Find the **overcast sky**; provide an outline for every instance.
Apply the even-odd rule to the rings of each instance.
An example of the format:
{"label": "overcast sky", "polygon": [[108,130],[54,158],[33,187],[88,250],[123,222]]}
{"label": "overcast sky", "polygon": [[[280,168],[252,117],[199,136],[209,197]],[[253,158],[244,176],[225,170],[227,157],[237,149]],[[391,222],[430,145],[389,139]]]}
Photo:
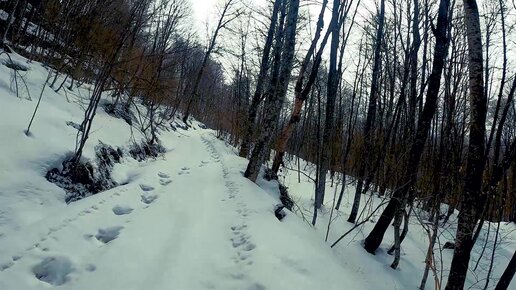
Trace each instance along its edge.
{"label": "overcast sky", "polygon": [[189,0],[192,4],[192,6],[196,23],[201,23],[205,22],[208,16],[213,16],[215,13],[215,6],[218,0]]}

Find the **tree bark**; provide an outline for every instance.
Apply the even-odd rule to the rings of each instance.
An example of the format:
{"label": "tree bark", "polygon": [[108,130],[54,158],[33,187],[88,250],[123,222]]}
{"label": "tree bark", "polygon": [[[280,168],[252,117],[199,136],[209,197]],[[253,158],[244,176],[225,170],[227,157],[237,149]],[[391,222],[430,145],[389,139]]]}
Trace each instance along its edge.
{"label": "tree bark", "polygon": [[[332,36],[330,50],[328,82],[325,118],[322,140],[322,151],[315,192],[315,200],[314,207],[316,211],[322,206],[324,199],[326,180],[326,176],[330,163],[330,156],[331,150],[330,145],[334,123],[334,115],[336,95],[337,95],[339,78],[337,71],[337,57],[340,34],[340,29],[341,27],[336,19],[338,18],[340,2],[340,0],[334,0],[332,11],[332,19],[335,19],[332,24],[331,31]],[[311,224],[315,225],[316,220],[314,214],[314,218]]]}
{"label": "tree bark", "polygon": [[445,290],[454,290],[463,289],[468,269],[471,251],[474,244],[473,239],[474,231],[478,218],[481,195],[482,177],[485,165],[484,152],[485,125],[487,108],[486,103],[486,97],[484,94],[482,41],[478,7],[476,0],[463,0],[468,51],[469,86],[470,118],[470,129],[463,197],[461,205],[461,209],[458,216],[458,224],[456,236],[456,245],[451,263],[450,272]]}
{"label": "tree bark", "polygon": [[245,125],[244,134],[239,153],[239,157],[247,157],[249,152],[252,137],[253,133],[255,120],[258,112],[258,108],[261,101],[262,94],[268,69],[269,69],[269,60],[270,52],[273,42],[274,35],[278,18],[279,9],[282,4],[283,0],[275,0],[273,10],[265,44],[262,53],[260,69],[255,90],[248,111],[247,119]]}
{"label": "tree bark", "polygon": [[511,282],[513,278],[516,271],[516,251],[515,251],[507,267],[500,278],[495,288],[495,290],[507,290],[509,285]]}
{"label": "tree bark", "polygon": [[[282,131],[276,147],[276,152],[272,167],[272,170],[277,173],[282,162],[286,151],[288,142],[294,130],[296,124],[300,121],[302,108],[304,101],[306,100],[317,75],[321,61],[322,53],[326,44],[329,35],[330,29],[326,33],[317,52],[309,77],[308,81],[303,89],[303,86],[306,70],[315,51],[316,46],[321,34],[322,29],[324,24],[323,20],[324,14],[328,0],[324,0],[322,4],[320,13],[318,19],[315,35],[302,63],[296,83],[295,88],[295,97],[294,106],[289,121]],[[332,18],[331,22],[338,21]]]}
{"label": "tree bark", "polygon": [[[373,137],[371,132],[376,114],[378,94],[378,89],[379,77],[381,62],[381,46],[384,33],[385,5],[385,0],[381,0],[380,5],[380,10],[378,16],[378,27],[376,33],[374,57],[374,61],[372,73],[371,87],[370,91],[366,121],[363,129],[364,141],[363,152],[364,156],[368,155],[371,156],[373,145]],[[359,209],[365,174],[369,166],[367,162],[373,158],[362,158],[359,164],[357,179],[357,184],[352,209],[347,222],[355,223]]]}
{"label": "tree bark", "polygon": [[[275,49],[275,70],[280,71],[277,76],[273,73],[270,86],[265,98],[266,102],[265,107],[265,114],[263,128],[253,150],[251,157],[245,172],[244,176],[254,182],[256,182],[261,166],[265,159],[271,143],[273,133],[276,129],[282,106],[285,98],[293,64],[297,23],[299,7],[299,0],[289,0],[289,8],[285,26],[284,46],[281,42],[280,37],[277,37],[278,44]],[[278,33],[278,36],[282,36],[283,33]]]}

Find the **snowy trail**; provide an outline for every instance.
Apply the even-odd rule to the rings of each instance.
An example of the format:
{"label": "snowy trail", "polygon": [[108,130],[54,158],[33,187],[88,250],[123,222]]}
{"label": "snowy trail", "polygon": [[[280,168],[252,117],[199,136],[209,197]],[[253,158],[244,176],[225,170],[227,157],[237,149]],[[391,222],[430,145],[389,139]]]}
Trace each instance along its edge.
{"label": "snowy trail", "polygon": [[[2,113],[0,117],[0,180],[0,290],[64,289],[69,290],[161,290],[167,289],[192,290],[215,289],[225,290],[414,289],[419,285],[427,246],[427,235],[414,218],[403,246],[400,267],[394,272],[389,266],[393,258],[384,251],[392,244],[391,228],[376,256],[363,253],[361,241],[374,225],[373,219],[359,228],[332,250],[324,240],[331,201],[327,201],[326,210],[322,211],[315,229],[301,218],[310,219],[313,203],[313,181],[286,170],[280,178],[300,207],[300,216],[289,212],[281,222],[274,217],[274,207],[279,201],[278,183],[261,179],[255,185],[241,175],[248,161],[237,156],[234,149],[215,137],[215,132],[195,120],[187,131],[180,121],[174,120],[160,132],[159,138],[167,152],[155,160],[139,162],[127,156],[113,168],[112,177],[120,186],[70,204],[64,203],[65,191],[44,179],[46,171],[59,166],[75,145],[78,128],[84,114],[83,104],[89,97],[91,86],[84,84],[70,92],[46,90],[30,136],[24,134],[27,119],[33,112],[36,101],[20,97],[6,83],[0,86]],[[145,137],[122,119],[114,117],[99,107],[83,157],[91,161],[96,159],[96,147],[99,142],[125,151]],[[492,277],[499,277],[516,247],[516,226],[503,224],[503,241],[496,251],[497,262]],[[13,59],[30,66],[25,76],[28,91],[33,97],[39,94],[48,74],[47,67],[14,54]],[[352,226],[346,221],[355,189],[352,185],[347,187],[343,205],[332,225],[328,241],[333,241]],[[477,285],[485,276],[487,262],[480,264],[479,271],[469,274],[468,287]],[[454,216],[447,228],[443,229],[442,242],[453,241]],[[0,76],[8,80],[12,73],[8,67],[0,65]],[[442,265],[449,265],[453,251],[445,250]],[[314,166],[300,162],[308,175]],[[327,192],[335,192],[331,181],[327,183]],[[145,106],[135,102],[135,107],[145,111]],[[477,247],[473,260],[477,260],[480,251]],[[381,199],[372,199],[371,207]],[[482,243],[485,235],[478,237]],[[0,60],[6,61],[5,53]],[[433,286],[430,278],[428,288]]]}
{"label": "snowy trail", "polygon": [[[228,208],[220,202],[227,199],[223,169],[215,163],[220,159],[215,151],[211,153],[213,157],[208,161],[208,153],[199,138],[188,138],[188,144],[193,154],[176,163],[181,166],[169,166],[169,162],[161,160],[147,164],[147,168],[139,173],[141,179],[98,195],[72,205],[78,211],[71,217],[67,217],[59,222],[59,218],[42,221],[33,227],[39,232],[43,224],[48,227],[48,232],[33,237],[23,251],[19,246],[28,242],[6,242],[10,249],[2,249],[1,256],[0,289],[25,289],[44,287],[39,281],[19,274],[34,271],[34,264],[38,259],[47,262],[34,274],[42,280],[54,285],[66,284],[74,289],[91,289],[91,279],[103,281],[115,289],[163,289],[172,283],[180,289],[192,289],[211,288],[213,276],[232,268],[232,258],[213,253],[206,247],[207,243],[217,248],[231,247],[230,241],[221,228],[230,230],[230,225],[220,224],[229,219],[220,218]],[[127,275],[147,268],[152,276]],[[25,231],[20,233],[20,239],[28,239]],[[16,239],[16,233],[11,233],[9,239]],[[21,267],[29,271],[15,271]],[[12,271],[17,277],[11,276]]]}
{"label": "snowy trail", "polygon": [[[56,286],[73,290],[110,289],[218,289],[222,290],[309,289],[337,289],[352,280],[342,274],[342,265],[314,232],[295,216],[289,216],[281,223],[273,216],[273,209],[278,200],[274,193],[276,185],[262,181],[262,187],[270,187],[271,191],[265,191],[242,176],[245,160],[238,157],[209,130],[190,130],[186,134],[162,136],[174,142],[174,146],[163,158],[139,163],[128,159],[113,171],[115,178],[124,185],[71,204],[53,215],[0,237],[0,289],[13,290],[48,289]],[[365,289],[358,284],[354,289]]]}

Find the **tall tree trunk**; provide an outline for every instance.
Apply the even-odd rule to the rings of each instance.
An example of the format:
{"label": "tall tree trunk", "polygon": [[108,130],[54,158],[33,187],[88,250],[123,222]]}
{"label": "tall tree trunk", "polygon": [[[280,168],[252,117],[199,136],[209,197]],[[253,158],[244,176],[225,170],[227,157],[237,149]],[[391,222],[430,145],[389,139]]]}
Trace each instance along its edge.
{"label": "tall tree trunk", "polygon": [[2,42],[0,43],[0,47],[3,47],[7,49],[6,47],[7,43],[7,36],[11,27],[14,22],[18,4],[19,4],[19,0],[15,0],[13,6],[12,4],[12,9],[10,13],[9,14],[6,25],[4,28],[4,32],[2,36]]}
{"label": "tall tree trunk", "polygon": [[433,30],[436,39],[432,71],[429,77],[429,81],[425,104],[417,125],[416,133],[409,152],[401,185],[394,193],[386,208],[384,210],[375,226],[365,240],[364,247],[369,253],[374,253],[381,243],[384,235],[390,223],[398,210],[404,210],[407,201],[408,195],[416,181],[420,161],[431,125],[437,106],[437,102],[444,63],[446,57],[449,40],[447,33],[447,28],[449,24],[449,0],[440,0],[437,25]]}
{"label": "tall tree trunk", "polygon": [[495,290],[507,290],[509,285],[511,282],[513,278],[516,271],[516,251],[515,251],[507,267],[500,278],[495,288]]}
{"label": "tall tree trunk", "polygon": [[244,125],[244,134],[239,153],[239,157],[247,157],[249,152],[252,137],[253,133],[255,120],[258,112],[258,108],[261,101],[263,89],[268,69],[269,69],[269,60],[270,52],[273,42],[274,35],[278,18],[279,9],[282,4],[283,0],[275,0],[272,13],[271,20],[267,34],[266,41],[262,53],[260,69],[255,90],[248,110],[247,119]]}
{"label": "tall tree trunk", "polygon": [[[268,91],[266,94],[265,114],[263,128],[253,150],[252,154],[244,175],[252,181],[256,182],[261,166],[265,159],[269,150],[273,135],[276,129],[282,107],[286,94],[291,73],[294,57],[296,30],[299,8],[299,0],[289,0],[289,7],[285,27],[284,46],[280,39],[283,33],[278,33],[277,41],[280,41],[279,45],[275,48],[275,68],[272,70],[278,70],[279,74],[274,77],[274,71]],[[278,56],[281,52],[281,57]]]}
{"label": "tall tree trunk", "polygon": [[474,231],[478,217],[481,195],[482,177],[485,165],[484,152],[485,125],[487,108],[486,103],[486,97],[484,94],[482,41],[478,7],[475,0],[464,0],[464,17],[468,47],[469,90],[470,114],[470,126],[469,143],[467,155],[467,162],[465,175],[464,190],[460,211],[458,217],[458,225],[456,235],[456,245],[451,263],[450,272],[445,290],[463,289],[468,269],[471,251],[474,244],[473,241]]}
{"label": "tall tree trunk", "polygon": [[[304,102],[308,96],[317,75],[321,61],[323,51],[329,36],[330,28],[326,33],[317,52],[309,77],[308,81],[303,88],[306,70],[315,51],[316,46],[319,40],[323,26],[323,21],[324,13],[328,0],[324,0],[322,4],[320,13],[318,19],[315,35],[301,65],[295,87],[295,95],[294,106],[288,123],[282,131],[277,144],[275,157],[273,162],[272,169],[277,174],[286,151],[288,142],[294,130],[296,124],[300,121],[302,108]],[[338,20],[332,18],[331,23]]]}
{"label": "tall tree trunk", "polygon": [[[384,33],[385,5],[385,0],[381,0],[380,5],[380,10],[378,16],[378,27],[376,33],[374,56],[374,61],[372,73],[371,87],[368,105],[366,120],[363,131],[364,139],[363,154],[371,156],[373,145],[373,137],[371,132],[376,114],[378,94],[378,88],[381,60],[381,46]],[[354,223],[359,209],[365,174],[368,168],[368,161],[374,158],[363,158],[359,163],[358,175],[357,176],[358,179],[351,212],[347,222]]]}
{"label": "tall tree trunk", "polygon": [[[331,32],[332,36],[330,50],[328,81],[326,106],[322,140],[322,148],[320,164],[320,168],[318,172],[317,181],[315,192],[315,197],[314,210],[317,211],[322,205],[324,199],[326,180],[326,176],[330,163],[331,143],[330,145],[334,123],[334,118],[335,102],[338,89],[339,77],[337,71],[337,57],[341,27],[337,21],[332,22]],[[332,19],[338,19],[340,0],[334,0],[332,11]],[[315,225],[316,220],[314,214],[314,218],[311,224]]]}

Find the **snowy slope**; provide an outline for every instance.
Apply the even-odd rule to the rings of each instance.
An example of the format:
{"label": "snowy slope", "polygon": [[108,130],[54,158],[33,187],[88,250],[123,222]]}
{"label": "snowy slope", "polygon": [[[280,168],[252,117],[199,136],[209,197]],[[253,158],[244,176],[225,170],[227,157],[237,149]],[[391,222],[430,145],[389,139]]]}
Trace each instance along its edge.
{"label": "snowy slope", "polygon": [[[279,200],[276,182],[258,181],[259,187],[241,176],[247,161],[235,155],[235,149],[215,137],[215,131],[201,128],[194,120],[192,129],[162,132],[160,138],[167,152],[157,159],[138,162],[127,155],[114,167],[112,176],[121,186],[67,205],[64,201],[65,191],[44,179],[45,172],[58,165],[75,147],[76,129],[67,125],[68,120],[80,124],[88,85],[56,93],[47,86],[29,138],[24,132],[47,74],[46,69],[37,63],[31,63],[25,76],[32,101],[27,100],[26,91],[20,86],[21,98],[17,98],[12,89],[10,68],[0,65],[0,185],[0,290],[61,289],[178,289],[182,290],[213,289],[271,290],[304,289],[416,289],[421,277],[427,240],[415,219],[403,247],[403,256],[398,271],[388,268],[392,258],[381,249],[375,257],[362,250],[360,243],[373,224],[367,223],[347,237],[334,249],[328,246],[352,225],[345,222],[354,188],[350,185],[342,210],[336,214],[327,244],[324,239],[334,187],[328,185],[326,210],[321,213],[317,227],[312,229],[302,217],[289,212],[282,223],[275,218],[273,211]],[[84,155],[86,159],[94,159],[94,147],[100,141],[111,146],[124,148],[142,137],[122,120],[111,117],[100,107]],[[289,171],[281,178],[304,209],[305,219],[310,219],[313,185],[304,178],[298,183],[296,173]],[[497,262],[493,276],[498,278],[514,248],[514,224],[502,227],[505,234],[502,245],[497,252]],[[451,225],[441,238],[451,240],[453,229]],[[443,264],[447,267],[451,254],[444,251]],[[390,245],[392,233],[387,233],[383,249]],[[468,284],[472,286],[479,277],[469,277]],[[428,289],[433,289],[433,278],[429,277]],[[26,63],[22,57],[13,55],[18,62]],[[376,204],[381,201],[375,198],[371,201]],[[481,283],[471,288],[483,288]],[[372,206],[363,202],[363,208]]]}
{"label": "snowy slope", "polygon": [[[66,125],[67,121],[79,122],[82,115],[80,94],[87,97],[87,88],[68,93],[69,103],[63,93],[57,94],[47,87],[30,138],[23,133],[27,121],[36,103],[34,99],[46,77],[45,69],[36,63],[32,63],[26,77],[33,101],[17,98],[6,83],[1,84],[1,102],[4,113],[0,117],[1,148],[0,181],[0,289],[46,289],[57,286],[67,289],[317,289],[339,289],[345,284],[357,289],[366,289],[352,276],[353,270],[342,264],[314,231],[295,215],[289,214],[282,223],[273,214],[274,206],[279,202],[275,184],[268,184],[268,193],[241,175],[246,161],[236,156],[232,149],[216,138],[211,130],[203,130],[194,122],[194,130],[163,133],[160,137],[168,152],[158,159],[138,162],[128,157],[114,167],[113,178],[123,185],[68,205],[64,203],[64,191],[44,179],[45,172],[60,163],[75,145],[75,129]],[[109,145],[122,147],[129,144],[130,128],[124,121],[112,118],[100,109],[85,156],[90,159],[94,157],[93,148],[99,140]],[[8,76],[9,70],[1,65],[0,74]]]}
{"label": "snowy slope", "polygon": [[[408,234],[401,247],[401,259],[398,269],[394,270],[390,268],[394,257],[386,253],[394,243],[393,227],[389,227],[382,244],[375,255],[368,254],[362,247],[362,242],[373,228],[387,201],[374,195],[363,195],[357,223],[361,222],[372,215],[371,219],[352,231],[333,248],[335,255],[345,264],[354,269],[357,279],[363,281],[366,289],[418,289],[422,278],[429,241],[429,236],[422,226],[420,221],[413,213],[410,218],[410,225]],[[493,244],[497,223],[491,223],[489,232],[489,223],[486,223],[472,252],[472,257],[470,261],[470,268],[464,289],[484,289],[492,255]],[[282,183],[288,187],[290,193],[296,201],[305,218],[311,222],[313,211],[313,195],[314,187],[313,182],[307,176],[315,176],[315,167],[301,160],[300,168],[304,171],[299,180],[296,171],[289,170],[283,173],[280,179]],[[494,257],[494,262],[490,282],[487,289],[494,289],[497,280],[505,269],[516,248],[516,223],[500,223],[500,232]],[[442,248],[446,242],[453,242],[456,230],[457,211],[450,218],[449,222],[441,226],[434,252],[436,260],[437,276],[443,290],[445,287],[453,250]],[[339,211],[334,211],[328,238],[328,245],[332,244],[343,234],[349,231],[354,225],[347,221],[352,206],[355,188],[348,178],[345,194]],[[325,206],[319,214],[316,230],[323,240],[326,234],[334,196],[338,196],[341,187],[335,185],[338,181],[337,176],[333,186],[331,180],[327,180]],[[436,289],[434,275],[430,272],[425,289]],[[516,284],[513,280],[508,289],[516,290]],[[421,218],[425,218],[425,213],[415,209]],[[482,254],[488,232],[489,237],[485,250]],[[298,168],[294,160],[290,167]],[[441,212],[446,213],[445,205]],[[479,260],[476,270],[472,271]]]}

